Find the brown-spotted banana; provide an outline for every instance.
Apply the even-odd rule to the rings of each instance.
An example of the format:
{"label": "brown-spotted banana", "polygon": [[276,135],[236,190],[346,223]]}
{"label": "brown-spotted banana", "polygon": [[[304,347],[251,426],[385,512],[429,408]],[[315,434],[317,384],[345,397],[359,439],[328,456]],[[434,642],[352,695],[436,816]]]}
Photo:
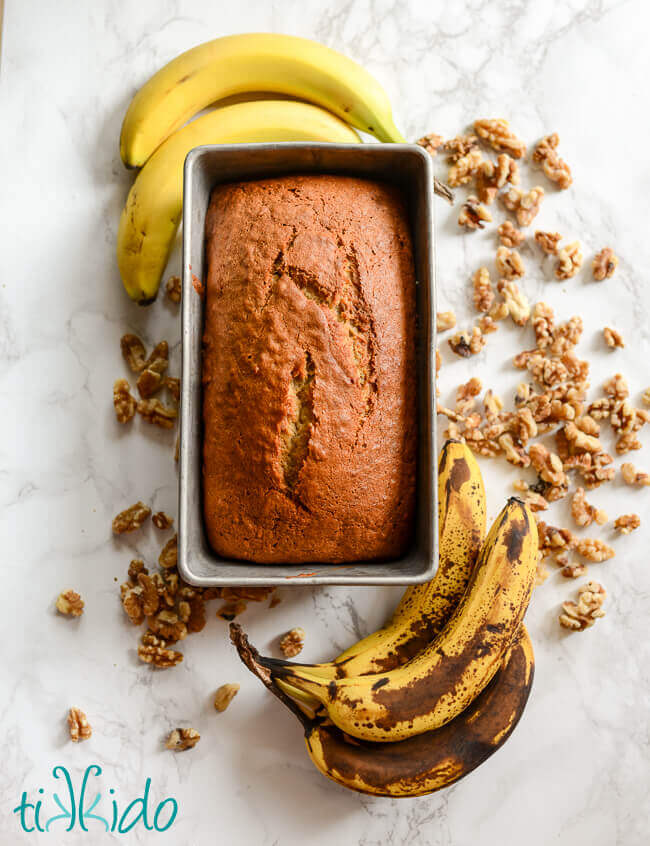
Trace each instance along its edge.
{"label": "brown-spotted banana", "polygon": [[496,673],[521,624],[532,593],[537,560],[538,540],[535,520],[529,508],[518,499],[511,498],[491,528],[463,598],[442,632],[421,652],[401,666],[383,673],[329,680],[315,675],[309,666],[268,658],[259,659],[271,672],[274,679],[280,679],[316,699],[325,708],[331,722],[351,736],[370,741],[387,742],[405,739],[442,726],[454,719],[479,695]]}
{"label": "brown-spotted banana", "polygon": [[198,145],[255,142],[312,141],[318,142],[359,143],[359,137],[348,125],[330,113],[314,105],[284,100],[263,100],[235,104],[211,111],[173,134],[158,148],[138,174],[131,188],[119,223],[117,245],[118,266],[125,289],[131,298],[142,305],[151,303],[156,297],[182,214],[183,166],[188,152]]}
{"label": "brown-spotted banana", "polygon": [[[388,623],[347,649],[331,662],[310,666],[310,672],[323,678],[332,679],[384,672],[399,666],[420,652],[441,630],[458,604],[467,586],[485,536],[486,520],[485,490],[479,466],[470,449],[463,443],[449,439],[440,451],[438,471],[439,560],[437,572],[429,583],[408,587]],[[284,687],[287,693],[296,693]]]}
{"label": "brown-spotted banana", "polygon": [[323,774],[340,785],[363,793],[397,798],[421,796],[449,786],[472,771],[501,747],[513,732],[523,712],[532,686],[534,671],[534,657],[532,645],[525,628],[521,627],[494,678],[465,711],[444,726],[399,742],[373,743],[352,738],[320,717],[311,718],[297,708],[294,702],[274,686],[269,670],[259,664],[257,652],[251,647],[239,626],[231,624],[231,636],[243,661],[284,704],[298,717],[304,728],[307,751],[316,768]]}

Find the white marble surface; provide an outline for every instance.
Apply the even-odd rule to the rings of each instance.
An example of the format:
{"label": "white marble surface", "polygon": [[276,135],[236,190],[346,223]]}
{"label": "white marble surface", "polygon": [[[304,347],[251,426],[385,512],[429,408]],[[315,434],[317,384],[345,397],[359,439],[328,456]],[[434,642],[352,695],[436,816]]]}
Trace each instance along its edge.
{"label": "white marble surface", "polygon": [[[469,778],[437,796],[399,801],[365,798],[331,784],[315,771],[304,753],[299,727],[241,666],[218,619],[185,643],[185,662],[173,671],[153,673],[136,659],[136,633],[123,618],[116,585],[135,552],[151,561],[161,542],[153,527],[122,541],[111,536],[110,519],[138,497],[175,514],[176,484],[172,434],[117,427],[111,404],[111,382],[123,372],[118,339],[129,328],[152,342],[168,337],[178,371],[178,315],[161,301],[146,311],[129,303],[121,288],[113,254],[118,214],[131,178],[122,168],[116,148],[121,118],[134,89],[164,62],[199,41],[230,32],[271,29],[315,37],[364,62],[382,80],[396,105],[397,121],[411,139],[431,129],[451,136],[476,116],[509,116],[527,142],[556,129],[576,184],[561,195],[551,189],[537,222],[583,240],[588,260],[596,249],[611,243],[622,258],[618,273],[603,285],[590,282],[587,268],[574,280],[558,285],[532,249],[525,249],[527,294],[550,302],[561,317],[582,313],[586,327],[580,350],[591,359],[593,386],[617,370],[628,376],[635,401],[650,381],[648,196],[650,188],[647,147],[650,7],[642,0],[529,3],[522,0],[447,3],[350,0],[217,3],[204,0],[7,1],[0,82],[0,397],[0,480],[3,577],[3,657],[0,746],[0,841],[11,845],[32,842],[12,813],[22,791],[52,790],[51,768],[62,763],[77,777],[89,763],[100,763],[123,804],[138,795],[149,775],[156,800],[173,794],[181,810],[167,835],[138,829],[119,839],[135,843],[324,844],[497,845],[640,846],[648,841],[650,659],[647,610],[650,593],[647,527],[615,542],[617,557],[590,570],[608,589],[607,616],[585,634],[565,635],[557,625],[558,604],[576,589],[555,573],[536,591],[528,618],[537,653],[536,684],[524,719],[504,749]],[[385,589],[285,589],[277,609],[252,607],[241,619],[258,646],[270,650],[277,635],[295,624],[307,628],[306,660],[325,658],[380,623],[398,594]],[[439,203],[439,267],[441,306],[452,306],[466,323],[471,317],[468,276],[481,262],[494,260],[494,232],[460,235],[452,212]],[[530,331],[508,328],[491,337],[485,352],[469,364],[444,353],[443,398],[478,365],[484,385],[511,392],[518,378],[508,362],[514,351],[529,345]],[[631,510],[648,519],[649,489],[629,493],[618,481],[591,496],[613,516]],[[176,724],[196,726],[204,737],[195,750],[177,756],[163,749],[162,737]],[[511,488],[510,467],[484,461],[492,517]],[[94,730],[91,741],[75,746],[67,741],[64,716],[71,703],[86,710]],[[56,617],[52,601],[67,586],[80,590],[87,610],[78,623]],[[240,681],[242,690],[227,714],[215,714],[210,695],[224,681]],[[71,844],[113,840],[111,834],[63,834],[54,828],[40,842]],[[605,321],[624,332],[626,350],[606,352],[599,333]],[[645,449],[632,460],[650,470],[647,432]],[[554,520],[566,520],[565,505],[554,508]]]}

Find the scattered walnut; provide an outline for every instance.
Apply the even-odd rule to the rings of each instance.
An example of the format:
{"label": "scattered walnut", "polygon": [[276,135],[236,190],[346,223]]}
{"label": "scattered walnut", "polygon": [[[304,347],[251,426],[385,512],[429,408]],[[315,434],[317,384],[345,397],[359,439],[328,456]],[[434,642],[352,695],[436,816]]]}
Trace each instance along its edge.
{"label": "scattered walnut", "polygon": [[301,652],[304,644],[305,633],[303,629],[298,627],[292,629],[284,635],[280,641],[280,648],[284,655],[288,658],[294,657]]}
{"label": "scattered walnut", "polygon": [[171,538],[169,539],[161,551],[158,562],[161,567],[165,569],[175,567],[177,563],[177,533]]}
{"label": "scattered walnut", "polygon": [[154,348],[146,362],[139,376],[136,384],[140,395],[142,399],[148,399],[159,390],[163,383],[163,376],[168,366],[168,360],[169,350],[167,341],[161,341]]}
{"label": "scattered walnut", "polygon": [[503,408],[503,400],[490,389],[486,391],[484,399],[484,406],[486,417],[489,421],[496,419],[498,415]]}
{"label": "scattered walnut", "polygon": [[507,183],[514,185],[519,184],[519,173],[517,163],[506,154],[499,154],[496,164],[488,159],[483,161],[478,169],[476,181],[478,196],[481,202],[492,204],[499,190]]}
{"label": "scattered walnut", "polygon": [[473,300],[475,308],[481,312],[489,312],[494,300],[494,292],[492,288],[489,271],[486,267],[480,267],[473,275]]}
{"label": "scattered walnut", "polygon": [[481,151],[477,148],[473,148],[464,155],[460,156],[449,168],[447,180],[450,187],[458,187],[469,182],[477,172],[483,160]]}
{"label": "scattered walnut", "polygon": [[508,121],[504,119],[481,119],[474,122],[474,128],[478,136],[484,141],[496,150],[508,153],[513,157],[517,159],[521,158],[525,155],[526,149],[525,144],[520,140],[516,136],[510,129]]}
{"label": "scattered walnut", "polygon": [[612,349],[619,347],[623,349],[625,345],[621,335],[618,331],[606,326],[603,330],[603,335],[607,346]]}
{"label": "scattered walnut", "polygon": [[498,325],[489,314],[487,314],[478,319],[478,326],[482,334],[485,335],[489,334],[498,330]]}
{"label": "scattered walnut", "polygon": [[577,538],[575,541],[575,549],[578,554],[590,561],[598,563],[610,559],[615,556],[615,551],[603,541],[599,539],[589,538]]}
{"label": "scattered walnut", "polygon": [[572,183],[572,178],[571,171],[568,165],[557,153],[557,147],[559,143],[559,137],[556,132],[542,139],[538,143],[532,155],[532,161],[541,166],[547,178],[557,184],[560,189],[567,189]]}
{"label": "scattered walnut", "polygon": [[[563,577],[575,579],[586,575],[587,571],[587,567],[582,563],[575,561],[568,562],[568,554],[567,557],[567,561],[562,568],[560,572]],[[556,560],[560,557],[557,555]]]}
{"label": "scattered walnut", "polygon": [[507,304],[503,301],[499,301],[494,304],[490,310],[488,316],[494,321],[498,321],[506,319],[509,315],[509,310]]}
{"label": "scattered walnut", "polygon": [[176,304],[180,303],[182,290],[180,277],[175,275],[168,278],[165,288],[165,293],[168,300]]}
{"label": "scattered walnut", "polygon": [[610,278],[615,271],[618,264],[618,259],[611,248],[606,247],[597,253],[592,263],[592,268],[593,278],[598,281],[602,281],[606,278]]}
{"label": "scattered walnut", "polygon": [[558,246],[561,236],[559,232],[548,232],[537,230],[534,236],[536,242],[546,254],[553,255],[557,255],[558,251]]}
{"label": "scattered walnut", "polygon": [[173,523],[173,518],[169,517],[165,512],[160,511],[153,514],[152,521],[155,527],[161,530],[165,530],[171,527]]}
{"label": "scattered walnut", "polygon": [[583,263],[583,255],[581,251],[579,242],[575,241],[567,245],[560,250],[558,256],[558,261],[555,268],[555,275],[558,280],[565,280],[574,277]]}
{"label": "scattered walnut", "polygon": [[524,276],[525,270],[521,257],[517,250],[511,249],[504,246],[498,246],[496,256],[496,266],[499,275],[507,280],[515,280]]}
{"label": "scattered walnut", "polygon": [[544,191],[542,187],[537,186],[521,196],[518,209],[516,211],[516,218],[519,225],[523,227],[529,226],[538,213],[544,196]]}
{"label": "scattered walnut", "polygon": [[540,494],[531,490],[526,493],[523,498],[525,504],[534,512],[545,510],[548,508],[548,501]]}
{"label": "scattered walnut", "polygon": [[451,311],[437,312],[436,319],[436,323],[437,331],[440,332],[446,331],[456,326],[456,317],[454,312],[450,310]]}
{"label": "scattered walnut", "polygon": [[177,416],[177,409],[165,406],[156,398],[140,400],[137,405],[137,410],[148,423],[164,428],[173,428],[175,419]]}
{"label": "scattered walnut", "polygon": [[584,452],[597,453],[602,452],[602,446],[598,438],[587,434],[581,430],[571,421],[566,421],[564,428],[564,432],[568,441],[572,448],[580,452]]}
{"label": "scattered walnut", "polygon": [[175,728],[169,735],[165,744],[165,748],[175,751],[184,751],[193,748],[200,741],[200,734],[194,728]]}
{"label": "scattered walnut", "polygon": [[442,148],[448,155],[448,161],[454,162],[463,157],[473,150],[478,148],[478,140],[476,136],[472,135],[460,135],[443,143]]}
{"label": "scattered walnut", "polygon": [[562,626],[577,631],[581,631],[593,625],[597,618],[602,617],[606,614],[602,609],[602,605],[606,597],[606,590],[598,582],[588,582],[579,589],[578,602],[569,601],[562,603],[562,612],[559,616],[559,621]]}
{"label": "scattered walnut", "polygon": [[161,638],[158,645],[151,641],[158,639],[153,636],[149,637],[147,643],[144,642],[146,635],[144,635],[142,644],[138,646],[138,655],[141,661],[161,669],[165,669],[173,667],[183,661],[183,654],[173,649],[169,649],[164,645],[165,641]]}
{"label": "scattered walnut", "polygon": [[475,401],[475,397],[479,394],[482,389],[482,385],[480,379],[476,377],[472,377],[469,381],[459,386],[456,393],[456,410],[464,415],[469,414],[474,407]]}
{"label": "scattered walnut", "polygon": [[584,489],[582,487],[578,487],[573,495],[571,503],[571,513],[577,525],[581,527],[586,527],[595,521],[598,525],[602,525],[607,522],[607,514],[602,510],[595,507],[587,502]]}
{"label": "scattered walnut", "polygon": [[526,467],[530,465],[530,458],[523,447],[515,445],[512,436],[508,433],[504,433],[497,438],[497,442],[504,452],[506,460],[515,466],[522,467]]}
{"label": "scattered walnut", "polygon": [[498,290],[502,295],[507,306],[512,320],[518,325],[523,326],[529,321],[531,311],[527,297],[521,291],[514,281],[505,282],[503,279],[498,284]]}
{"label": "scattered walnut", "polygon": [[640,526],[641,523],[639,515],[635,514],[625,514],[616,518],[614,525],[615,530],[622,534],[629,534]]}
{"label": "scattered walnut", "polygon": [[448,342],[453,352],[462,357],[468,357],[476,354],[485,346],[485,339],[479,327],[475,325],[470,332],[466,331],[455,334]]}
{"label": "scattered walnut", "polygon": [[116,534],[121,534],[133,531],[139,529],[151,514],[151,509],[139,500],[138,502],[118,514],[112,521],[112,531]]}
{"label": "scattered walnut", "polygon": [[555,487],[563,485],[566,480],[562,462],[557,454],[549,451],[545,446],[540,443],[535,443],[530,446],[529,451],[530,460],[534,468],[539,474],[542,480]]}
{"label": "scattered walnut", "polygon": [[84,603],[80,595],[73,590],[67,590],[59,595],[56,601],[56,610],[64,616],[79,617],[83,614]]}
{"label": "scattered walnut", "polygon": [[600,426],[598,422],[589,415],[587,414],[574,419],[576,426],[583,432],[594,437],[598,437],[600,433]]}
{"label": "scattered walnut", "polygon": [[603,391],[607,397],[619,400],[629,397],[629,389],[625,378],[619,373],[617,373],[603,384]]}
{"label": "scattered walnut", "polygon": [[224,712],[228,707],[235,696],[236,696],[240,689],[240,685],[237,683],[231,683],[220,686],[216,692],[214,700],[214,706],[217,711]]}
{"label": "scattered walnut", "polygon": [[69,730],[70,740],[75,743],[89,739],[92,734],[92,729],[84,712],[75,707],[71,707],[67,719]]}
{"label": "scattered walnut", "polygon": [[621,466],[621,473],[624,483],[631,486],[650,486],[650,474],[645,472],[637,471],[635,467],[632,463],[625,462]]}
{"label": "scattered walnut", "polygon": [[472,230],[480,229],[484,229],[486,222],[492,222],[492,216],[485,206],[481,205],[475,196],[470,195],[467,200],[463,205],[458,220],[458,224]]}
{"label": "scattered walnut", "polygon": [[147,622],[150,630],[159,637],[163,638],[166,644],[172,644],[185,639],[187,635],[187,626],[179,617],[177,613],[171,610],[163,609],[156,614],[147,617]]}
{"label": "scattered walnut", "polygon": [[120,343],[122,355],[133,373],[138,373],[145,367],[146,354],[144,344],[137,335],[127,333],[121,339]]}
{"label": "scattered walnut", "polygon": [[126,379],[120,378],[115,381],[113,388],[113,400],[117,421],[122,424],[130,421],[135,415],[137,402],[130,392],[130,385]]}
{"label": "scattered walnut", "polygon": [[518,229],[508,220],[507,220],[500,224],[497,231],[498,231],[499,240],[501,245],[511,248],[518,247],[525,239],[525,234]]}

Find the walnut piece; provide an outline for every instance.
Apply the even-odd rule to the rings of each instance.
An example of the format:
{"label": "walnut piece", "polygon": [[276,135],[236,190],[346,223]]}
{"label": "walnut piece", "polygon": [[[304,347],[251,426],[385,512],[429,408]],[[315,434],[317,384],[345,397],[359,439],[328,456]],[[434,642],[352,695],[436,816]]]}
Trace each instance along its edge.
{"label": "walnut piece", "polygon": [[89,739],[92,735],[92,729],[84,712],[80,709],[75,707],[70,707],[67,719],[69,730],[69,734],[71,741],[75,743]]}
{"label": "walnut piece", "polygon": [[509,154],[514,158],[518,159],[524,157],[526,150],[525,144],[510,130],[508,121],[504,119],[481,119],[474,122],[474,130],[480,138],[495,149]]}
{"label": "walnut piece", "polygon": [[167,376],[164,380],[164,387],[168,390],[176,404],[178,404],[180,400],[180,378]]}
{"label": "walnut piece", "polygon": [[456,326],[456,317],[454,311],[448,310],[450,311],[437,312],[436,319],[436,323],[437,331],[440,332],[446,331]]}
{"label": "walnut piece", "polygon": [[562,603],[562,612],[559,616],[559,621],[562,626],[577,631],[581,631],[593,625],[597,618],[605,616],[602,606],[606,596],[606,590],[598,582],[588,582],[579,589],[578,602],[569,601]]}
{"label": "walnut piece", "polygon": [[483,158],[481,151],[477,148],[472,148],[466,154],[459,157],[452,165],[449,169],[448,174],[447,181],[450,187],[458,187],[469,182],[476,173],[481,165]]}
{"label": "walnut piece", "polygon": [[161,341],[154,348],[146,362],[137,380],[136,385],[142,399],[146,400],[159,390],[163,383],[163,377],[168,365],[168,358],[169,350],[167,341]]}
{"label": "walnut piece", "polygon": [[580,246],[580,242],[576,241],[567,245],[560,250],[558,254],[558,260],[554,272],[557,279],[564,280],[574,277],[583,263],[583,256]]}
{"label": "walnut piece", "polygon": [[478,319],[478,326],[482,334],[485,335],[494,332],[498,330],[498,325],[489,314],[487,314]]}
{"label": "walnut piece", "polygon": [[584,488],[578,487],[573,495],[571,503],[571,513],[577,525],[581,527],[586,527],[590,525],[595,521],[599,525],[606,523],[608,518],[605,512],[588,503],[585,496]]}
{"label": "walnut piece", "polygon": [[617,373],[603,384],[603,392],[608,397],[619,400],[629,397],[629,389],[626,381],[622,374]]}
{"label": "walnut piece", "polygon": [[214,706],[217,711],[224,712],[228,707],[241,688],[238,683],[230,683],[220,686],[216,692],[214,699]]}
{"label": "walnut piece", "polygon": [[606,278],[610,278],[615,271],[618,264],[618,259],[611,248],[606,247],[597,253],[592,263],[592,270],[593,278],[598,281],[602,281]]}
{"label": "walnut piece", "polygon": [[140,400],[137,405],[137,412],[149,423],[162,428],[172,429],[178,413],[176,409],[164,405],[156,398]]}
{"label": "walnut piece", "polygon": [[139,500],[138,502],[118,514],[112,521],[112,531],[116,534],[121,534],[131,532],[139,529],[151,514],[151,509]]}
{"label": "walnut piece", "polygon": [[507,280],[515,280],[524,276],[525,270],[521,257],[517,250],[508,248],[504,246],[498,246],[496,256],[496,266],[499,275]]}
{"label": "walnut piece", "polygon": [[113,388],[113,400],[117,421],[122,424],[129,422],[135,415],[137,403],[135,398],[131,395],[129,382],[125,379],[121,378],[115,381]]}
{"label": "walnut piece", "polygon": [[559,232],[549,232],[538,230],[535,233],[534,238],[536,242],[546,254],[553,255],[557,255],[558,251],[558,246],[561,236]]}
{"label": "walnut piece", "polygon": [[621,473],[624,483],[631,486],[650,486],[650,474],[645,472],[637,471],[635,467],[632,463],[625,462],[621,466]]}
{"label": "walnut piece", "polygon": [[621,335],[618,331],[606,326],[603,330],[604,339],[608,347],[612,349],[617,348],[624,348],[625,345]]}
{"label": "walnut piece", "polygon": [[182,290],[181,279],[179,276],[173,275],[167,281],[165,287],[165,294],[167,299],[174,304],[180,303]]}
{"label": "walnut piece", "polygon": [[216,611],[216,616],[229,623],[246,610],[247,606],[246,600],[242,599],[237,599],[239,600],[226,602]]}
{"label": "walnut piece", "polygon": [[[586,575],[587,571],[586,565],[576,561],[569,561],[567,553],[567,559],[560,571],[563,577],[575,579]],[[558,555],[555,560],[559,562],[560,555]]]}
{"label": "walnut piece", "polygon": [[146,353],[144,345],[140,338],[133,334],[128,333],[121,337],[120,344],[122,355],[132,372],[138,373],[144,368],[146,359]]}
{"label": "walnut piece", "polygon": [[616,518],[614,525],[615,530],[622,534],[629,534],[640,526],[641,523],[639,515],[635,514],[625,514]]}
{"label": "walnut piece", "polygon": [[487,208],[481,204],[476,196],[470,195],[461,208],[458,220],[458,224],[472,230],[480,229],[484,229],[485,223],[492,221],[492,216]]}
{"label": "walnut piece", "polygon": [[530,446],[529,451],[529,455],[533,466],[542,480],[555,487],[563,485],[566,481],[565,475],[562,462],[557,454],[548,450],[545,446],[540,443],[535,443]]}
{"label": "walnut piece", "polygon": [[80,617],[83,613],[84,603],[79,594],[71,589],[60,594],[56,601],[56,608],[59,613],[66,616],[75,617]]}
{"label": "walnut piece", "polygon": [[572,178],[571,171],[567,163],[558,155],[557,150],[559,142],[559,137],[556,132],[540,140],[536,146],[532,156],[532,161],[541,166],[547,178],[557,184],[560,189],[567,189],[572,183]]}
{"label": "walnut piece", "polygon": [[175,728],[169,735],[165,743],[165,747],[170,750],[177,751],[184,751],[193,748],[200,741],[200,734],[193,728]]}
{"label": "walnut piece", "polygon": [[460,414],[467,415],[473,410],[475,403],[475,397],[479,394],[482,389],[482,384],[479,378],[473,376],[469,381],[457,387],[456,398],[456,409]]}
{"label": "walnut piece", "polygon": [[165,669],[173,667],[183,661],[183,654],[175,650],[166,648],[164,644],[164,640],[160,640],[160,645],[156,645],[152,642],[143,643],[138,646],[138,655],[141,661],[145,663],[150,664],[160,669]]}
{"label": "walnut piece", "polygon": [[593,538],[575,538],[574,547],[577,553],[591,562],[599,563],[603,561],[608,560],[615,556],[614,550],[602,540]]}
{"label": "walnut piece", "polygon": [[602,452],[602,446],[598,438],[587,434],[577,427],[573,421],[566,421],[564,428],[564,432],[571,448],[579,452],[583,452],[598,453]]}
{"label": "walnut piece", "polygon": [[164,569],[168,569],[176,566],[177,562],[177,533],[171,538],[169,539],[161,551],[158,561],[159,565]]}
{"label": "walnut piece", "polygon": [[494,292],[492,288],[489,271],[486,267],[480,267],[473,275],[473,300],[475,308],[481,312],[489,312],[494,300]]}
{"label": "walnut piece", "polygon": [[478,197],[481,202],[492,204],[499,190],[508,183],[515,185],[519,183],[519,173],[517,163],[505,153],[498,155],[496,163],[488,159],[484,160],[477,171],[476,182]]}
{"label": "walnut piece", "polygon": [[422,147],[434,158],[437,154],[438,150],[444,143],[443,137],[434,133],[430,133],[425,135],[416,141],[416,144]]}
{"label": "walnut piece", "polygon": [[497,441],[504,453],[507,461],[517,467],[526,467],[530,465],[531,461],[529,456],[526,452],[524,448],[515,444],[512,437],[509,433],[504,433],[497,438]]}
{"label": "walnut piece", "polygon": [[294,657],[301,652],[304,644],[305,633],[303,629],[299,627],[296,627],[287,632],[281,639],[279,645],[282,652],[288,658]]}
{"label": "walnut piece", "polygon": [[467,357],[477,354],[485,345],[485,339],[482,332],[478,326],[474,326],[471,331],[460,332],[454,335],[448,342],[453,352],[457,355],[463,357]]}
{"label": "walnut piece", "polygon": [[525,233],[522,232],[513,225],[511,221],[507,220],[500,224],[497,231],[498,233],[500,244],[509,248],[518,247],[525,239]]}
{"label": "walnut piece", "polygon": [[518,325],[522,326],[527,323],[530,317],[531,309],[527,298],[521,291],[514,281],[505,282],[504,280],[500,280],[497,287],[500,293],[501,293],[508,308],[509,313],[513,321]]}
{"label": "walnut piece", "polygon": [[165,530],[169,528],[173,525],[173,518],[169,517],[165,512],[161,511],[152,514],[152,521],[155,527],[161,530]]}

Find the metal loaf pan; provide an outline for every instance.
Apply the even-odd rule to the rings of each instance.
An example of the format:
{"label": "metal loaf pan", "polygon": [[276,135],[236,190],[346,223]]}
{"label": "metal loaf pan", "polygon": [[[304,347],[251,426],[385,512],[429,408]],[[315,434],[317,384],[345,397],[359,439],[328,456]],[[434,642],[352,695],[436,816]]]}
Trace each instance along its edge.
{"label": "metal loaf pan", "polygon": [[[182,375],[178,549],[178,567],[183,578],[196,586],[259,586],[337,584],[358,585],[402,585],[420,583],[432,578],[437,567],[438,553],[435,412],[435,355],[436,341],[433,222],[433,176],[430,156],[418,146],[385,144],[338,145],[303,143],[244,144],[197,147],[188,154],[184,167],[182,321]],[[360,562],[349,564],[264,565],[220,559],[210,548],[204,531],[202,501],[202,427],[201,360],[203,321],[203,301],[193,288],[193,276],[204,279],[204,237],[205,219],[212,189],[219,183],[293,173],[325,173],[344,174],[389,181],[399,186],[407,200],[415,251],[417,286],[417,349],[419,436],[416,533],[411,551],[401,559],[382,562]]]}

